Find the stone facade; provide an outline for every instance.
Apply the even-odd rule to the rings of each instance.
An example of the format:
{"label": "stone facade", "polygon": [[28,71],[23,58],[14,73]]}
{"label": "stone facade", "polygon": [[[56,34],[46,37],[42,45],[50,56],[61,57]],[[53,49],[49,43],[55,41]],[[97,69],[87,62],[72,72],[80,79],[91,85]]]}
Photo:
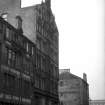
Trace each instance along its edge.
{"label": "stone facade", "polygon": [[66,105],[89,105],[88,102],[89,93],[88,92],[88,86],[87,82],[82,79],[81,78],[74,75],[67,71],[65,73],[65,71],[61,73],[59,79],[59,97],[61,104]]}
{"label": "stone facade", "polygon": [[[3,23],[1,18],[1,22],[3,25],[3,31],[2,35],[8,35],[10,36],[10,40],[9,43],[15,43],[14,39],[15,40],[17,40],[16,44],[22,44],[22,46],[15,46],[18,50],[18,47],[24,49],[25,46],[25,53],[23,53],[24,51],[22,50],[23,55],[25,54],[26,57],[29,57],[25,62],[25,64],[27,64],[26,68],[30,67],[29,68],[29,70],[33,70],[33,74],[31,74],[31,76],[33,75],[33,78],[30,84],[32,87],[33,88],[29,90],[33,93],[28,97],[35,97],[31,100],[31,104],[34,105],[57,105],[59,100],[58,99],[58,89],[59,69],[58,70],[59,66],[58,53],[59,53],[58,48],[58,39],[59,35],[57,27],[55,22],[55,18],[52,13],[51,6],[51,2],[50,0],[46,0],[40,4],[33,6],[22,8],[21,7],[21,0],[0,0],[0,15],[8,22],[3,21]],[[27,73],[30,71],[24,71],[26,70],[20,67],[19,70],[21,69],[23,72]],[[30,58],[30,56],[34,54],[35,56],[32,58]],[[15,52],[15,47],[13,50],[13,56]],[[22,102],[27,101],[26,98],[22,100],[24,101]],[[21,58],[18,59],[22,60],[23,59],[21,55]],[[33,59],[34,59],[33,62],[29,62]],[[22,61],[19,63],[23,62],[25,61]],[[23,85],[22,82],[21,85]],[[11,48],[13,47],[12,45]],[[35,46],[35,50],[34,48]]]}
{"label": "stone facade", "polygon": [[22,19],[22,24],[23,34],[26,36],[35,43],[35,23],[34,23],[36,19],[35,18],[35,14],[33,9],[35,8],[30,7],[26,8],[22,9],[24,8],[21,8],[21,0],[3,0],[3,1],[1,0],[0,3],[0,12],[1,10],[0,14],[2,17],[2,14],[7,13],[7,20],[10,24],[16,28],[17,28],[17,25],[16,16],[20,16]]}
{"label": "stone facade", "polygon": [[17,28],[17,23],[16,16],[20,16],[22,20],[22,24],[23,34],[33,42],[36,43],[38,48],[42,51],[50,56],[53,61],[57,63],[58,66],[58,59],[57,59],[59,55],[57,54],[59,53],[58,46],[58,39],[59,35],[55,20],[55,16],[54,18],[51,8],[51,2],[50,0],[46,0],[40,4],[33,6],[22,8],[21,7],[21,0],[7,0],[9,1],[2,0],[4,1],[0,1],[0,10],[1,10],[0,14],[2,17],[2,14],[7,13],[7,20],[10,24],[16,28]]}

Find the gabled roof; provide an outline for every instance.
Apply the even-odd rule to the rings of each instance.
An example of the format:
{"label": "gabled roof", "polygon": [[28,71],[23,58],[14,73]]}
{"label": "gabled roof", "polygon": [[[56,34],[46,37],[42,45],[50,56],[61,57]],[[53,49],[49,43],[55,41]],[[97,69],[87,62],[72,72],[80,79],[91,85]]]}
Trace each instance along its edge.
{"label": "gabled roof", "polygon": [[83,79],[78,76],[75,75],[67,71],[63,71],[65,72],[61,72],[59,75],[59,80],[65,80],[78,79],[82,81],[88,85],[88,83]]}
{"label": "gabled roof", "polygon": [[60,72],[59,78],[60,80],[64,80],[75,79],[81,79],[81,78],[69,72],[62,72],[61,74]]}

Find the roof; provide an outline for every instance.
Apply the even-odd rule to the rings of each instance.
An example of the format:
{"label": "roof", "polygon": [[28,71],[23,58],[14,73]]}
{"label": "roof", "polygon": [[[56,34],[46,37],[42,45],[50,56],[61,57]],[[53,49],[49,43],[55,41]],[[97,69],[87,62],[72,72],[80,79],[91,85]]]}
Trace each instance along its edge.
{"label": "roof", "polygon": [[65,71],[65,72],[60,73],[59,78],[60,79],[66,80],[75,78],[76,79],[81,79],[81,78],[69,72]]}
{"label": "roof", "polygon": [[88,83],[86,81],[78,76],[75,75],[67,71],[63,71],[65,72],[61,72],[59,75],[59,80],[67,80],[74,79],[78,79],[86,83],[87,85]]}

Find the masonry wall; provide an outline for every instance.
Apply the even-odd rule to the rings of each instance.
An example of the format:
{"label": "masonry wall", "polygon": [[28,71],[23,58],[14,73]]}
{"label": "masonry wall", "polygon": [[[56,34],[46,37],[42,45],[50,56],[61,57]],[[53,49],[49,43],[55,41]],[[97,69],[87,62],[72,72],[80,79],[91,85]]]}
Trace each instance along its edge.
{"label": "masonry wall", "polygon": [[22,8],[21,7],[21,0],[0,0],[0,15],[4,14],[2,13],[7,13],[7,20],[10,24],[16,28],[17,28],[17,25],[16,16],[19,16],[17,15],[21,16],[22,20],[23,20],[22,25],[23,30],[23,34],[27,37],[33,42],[35,43],[35,38],[36,40],[35,33],[35,16],[34,7]]}
{"label": "masonry wall", "polygon": [[36,20],[35,7],[29,7],[25,8],[22,8],[20,14],[21,18],[22,16],[23,24],[22,26],[23,30],[23,34],[27,36],[32,42],[36,43]]}
{"label": "masonry wall", "polygon": [[2,13],[7,13],[7,21],[12,25],[15,27],[16,27],[16,19],[15,18],[17,14],[18,16],[21,5],[21,1],[20,3],[21,0],[0,0],[0,15],[4,14]]}
{"label": "masonry wall", "polygon": [[20,8],[21,6],[21,0],[0,0],[0,12],[2,10],[6,10],[14,8]]}
{"label": "masonry wall", "polygon": [[65,105],[89,105],[88,98],[89,98],[88,83],[79,77],[76,76],[68,72],[62,72],[61,74],[60,72],[59,81],[59,97],[61,104],[62,105],[62,104]]}
{"label": "masonry wall", "polygon": [[59,93],[60,101],[64,103],[62,104],[71,105],[69,104],[74,105],[80,105],[80,100],[81,102],[80,97],[81,97],[80,94],[80,81],[77,79],[73,79],[69,80],[63,80],[63,86],[60,86],[59,84]]}

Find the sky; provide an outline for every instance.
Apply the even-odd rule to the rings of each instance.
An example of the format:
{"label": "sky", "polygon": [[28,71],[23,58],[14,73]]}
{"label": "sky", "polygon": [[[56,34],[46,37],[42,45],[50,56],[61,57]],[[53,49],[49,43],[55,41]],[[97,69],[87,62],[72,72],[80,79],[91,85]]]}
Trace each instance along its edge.
{"label": "sky", "polygon": [[[85,73],[87,74],[87,78],[89,85],[89,95],[91,99],[105,99],[105,48],[104,27],[105,22],[104,21],[104,4],[105,4],[104,0],[51,0],[52,6],[52,8],[51,6],[54,16],[55,14],[55,19],[58,27],[59,33],[59,68],[61,69],[65,69],[70,68],[70,72],[80,77],[82,77],[83,73]],[[23,0],[22,2],[22,6],[27,6],[37,4],[41,2],[41,0]]]}

